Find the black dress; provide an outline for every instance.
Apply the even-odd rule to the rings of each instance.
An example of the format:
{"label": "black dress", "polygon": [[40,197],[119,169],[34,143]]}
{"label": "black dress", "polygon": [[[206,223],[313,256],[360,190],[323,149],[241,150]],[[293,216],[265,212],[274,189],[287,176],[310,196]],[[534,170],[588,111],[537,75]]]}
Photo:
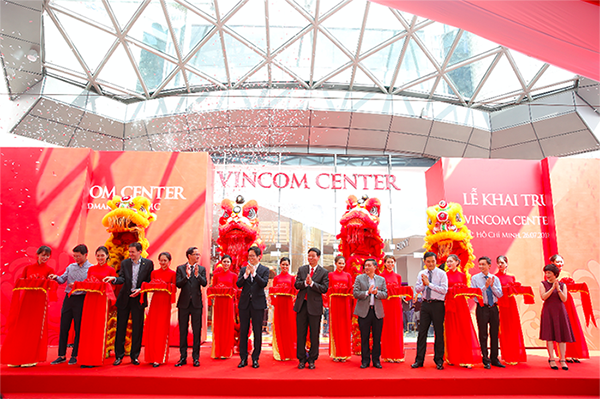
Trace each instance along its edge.
{"label": "black dress", "polygon": [[[544,341],[567,342],[574,342],[575,340],[565,306],[561,300],[556,289],[544,302],[541,315],[540,335],[539,338]],[[553,285],[546,281],[541,281],[547,292]],[[564,284],[559,282],[559,287],[562,291]]]}

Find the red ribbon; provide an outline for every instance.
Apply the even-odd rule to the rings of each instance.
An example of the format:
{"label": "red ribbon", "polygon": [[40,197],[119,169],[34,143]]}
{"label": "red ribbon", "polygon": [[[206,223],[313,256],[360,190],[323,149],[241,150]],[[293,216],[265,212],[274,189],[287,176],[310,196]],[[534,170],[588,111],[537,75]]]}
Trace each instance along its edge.
{"label": "red ribbon", "polygon": [[590,319],[596,328],[597,326],[595,319],[593,316],[593,309],[588,286],[585,282],[583,283],[576,283],[573,279],[569,278],[564,278],[560,281],[565,284],[566,284],[568,292],[579,292],[581,295],[581,300],[585,318],[586,320],[586,326],[589,326]]}
{"label": "red ribbon", "polygon": [[106,295],[109,302],[112,306],[116,302],[116,298],[111,284],[103,282],[99,280],[93,276],[92,276],[81,282],[80,281],[74,282],[73,288],[69,294],[69,296],[76,292],[87,292],[98,293],[102,295]]}
{"label": "red ribbon", "polygon": [[57,301],[57,292],[58,284],[56,281],[41,277],[37,278],[33,278],[23,278],[17,279],[14,286],[13,291],[28,290],[41,290],[45,292],[48,296],[49,301]]}
{"label": "red ribbon", "polygon": [[473,297],[483,306],[483,301],[482,292],[480,288],[469,287],[463,284],[456,284],[448,289],[445,299],[445,307],[446,311],[452,312],[456,311],[456,306],[455,302],[458,297],[467,297],[465,298]]}
{"label": "red ribbon", "polygon": [[155,279],[149,282],[143,282],[141,287],[140,296],[140,303],[143,303],[143,294],[150,292],[167,292],[171,297],[171,303],[175,303],[176,294],[177,290],[175,284],[171,283],[167,283],[162,280]]}
{"label": "red ribbon", "polygon": [[498,299],[498,303],[500,307],[508,307],[509,303],[508,299],[513,296],[518,295],[523,295],[524,303],[530,305],[535,303],[535,300],[533,292],[532,287],[528,286],[523,286],[518,282],[511,283],[502,286],[503,293],[502,297]]}

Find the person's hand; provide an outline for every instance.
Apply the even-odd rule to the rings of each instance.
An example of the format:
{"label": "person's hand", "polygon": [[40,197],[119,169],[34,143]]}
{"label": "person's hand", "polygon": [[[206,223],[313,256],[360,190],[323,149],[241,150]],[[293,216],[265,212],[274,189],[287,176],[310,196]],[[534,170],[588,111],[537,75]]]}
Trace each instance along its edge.
{"label": "person's hand", "polygon": [[560,291],[560,288],[558,280],[555,280],[554,284],[553,282],[553,286],[552,288],[558,291]]}
{"label": "person's hand", "polygon": [[371,294],[376,295],[377,295],[377,293],[378,291],[376,286],[371,286],[370,288]]}
{"label": "person's hand", "polygon": [[186,267],[186,275],[188,279],[190,278],[191,274],[191,267]]}
{"label": "person's hand", "polygon": [[245,275],[247,277],[254,273],[254,266],[249,264],[248,264],[246,268]]}
{"label": "person's hand", "polygon": [[485,287],[486,288],[490,287],[493,283],[495,277],[493,276],[492,276],[486,280]]}
{"label": "person's hand", "polygon": [[197,279],[199,275],[199,266],[200,265],[196,264],[194,266],[194,274]]}
{"label": "person's hand", "polygon": [[68,282],[67,287],[71,287],[71,289],[74,285],[74,283],[69,283]]}
{"label": "person's hand", "polygon": [[311,274],[308,274],[306,279],[305,281],[307,286],[310,286],[311,285],[313,281],[310,275]]}
{"label": "person's hand", "polygon": [[421,276],[423,284],[426,286],[428,286],[430,283],[428,277],[424,274],[421,275]]}
{"label": "person's hand", "polygon": [[139,295],[141,290],[142,289],[138,289],[134,290],[131,294],[130,297],[135,297]]}
{"label": "person's hand", "polygon": [[58,276],[55,274],[49,274],[48,277],[48,279],[55,280],[56,280]]}
{"label": "person's hand", "polygon": [[116,279],[116,277],[112,276],[107,276],[102,279],[102,281],[106,283],[110,283],[115,281]]}

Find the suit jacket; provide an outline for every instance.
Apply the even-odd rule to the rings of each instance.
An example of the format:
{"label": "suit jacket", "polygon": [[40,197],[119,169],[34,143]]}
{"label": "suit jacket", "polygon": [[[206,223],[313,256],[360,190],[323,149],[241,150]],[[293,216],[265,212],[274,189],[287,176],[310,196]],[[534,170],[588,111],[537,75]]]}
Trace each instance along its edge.
{"label": "suit jacket", "polygon": [[[119,275],[113,283],[116,285],[123,285],[119,293],[116,304],[117,308],[124,308],[128,306],[130,300],[140,301],[140,296],[131,297],[132,281],[133,276],[132,269],[133,261],[129,258],[122,260]],[[140,260],[140,267],[139,269],[137,283],[135,287],[137,289],[141,288],[142,282],[151,282],[151,274],[154,269],[153,261],[142,257]],[[147,295],[145,294],[139,294],[143,296],[143,307],[147,307]]]}
{"label": "suit jacket", "polygon": [[[354,284],[353,295],[357,300],[355,308],[354,314],[362,318],[366,317],[369,311],[370,303],[370,296],[368,292],[370,286],[369,277],[365,274],[360,274],[356,279]],[[385,278],[378,275],[374,275],[375,286],[378,290],[375,296],[374,307],[375,305],[375,314],[378,319],[384,318],[384,310],[382,300],[387,298],[387,291]]]}
{"label": "suit jacket", "polygon": [[316,267],[312,279],[314,284],[311,286],[305,286],[305,281],[310,272],[310,265],[304,265],[300,267],[296,276],[295,287],[298,291],[297,297],[294,306],[294,311],[298,313],[301,309],[306,297],[307,301],[307,310],[310,315],[323,315],[323,301],[322,294],[324,294],[328,291],[329,280],[328,276],[329,272],[321,266]]}
{"label": "suit jacket", "polygon": [[[249,276],[248,278],[244,278],[246,267],[241,267],[236,284],[242,290],[239,301],[239,309],[247,309],[251,302],[253,308],[258,310],[267,308],[267,304],[265,292],[265,288],[268,283],[270,270],[266,267],[259,263],[256,269],[256,273],[254,277]],[[252,301],[250,301],[250,296],[252,296]]]}
{"label": "suit jacket", "polygon": [[188,308],[191,300],[194,308],[203,308],[202,293],[201,288],[207,285],[207,281],[205,267],[198,265],[198,277],[195,276],[193,268],[189,279],[188,280],[186,271],[187,263],[177,267],[176,272],[176,286],[181,289],[177,303],[177,308]]}

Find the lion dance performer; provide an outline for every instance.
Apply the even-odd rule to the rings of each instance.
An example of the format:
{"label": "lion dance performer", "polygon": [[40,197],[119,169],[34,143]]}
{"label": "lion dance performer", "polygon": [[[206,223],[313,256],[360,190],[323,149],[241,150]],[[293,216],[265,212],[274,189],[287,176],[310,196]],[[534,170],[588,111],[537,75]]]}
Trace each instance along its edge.
{"label": "lion dance performer", "polygon": [[[221,208],[223,212],[219,220],[219,236],[217,240],[218,250],[221,256],[230,255],[232,262],[229,270],[237,275],[242,267],[247,261],[249,247],[256,246],[261,249],[261,253],[264,253],[265,245],[260,236],[258,213],[258,206],[255,200],[246,201],[242,195],[237,195],[235,202],[229,199],[223,199],[221,203]],[[235,314],[235,350],[239,351],[239,317],[237,304],[239,299],[240,291],[234,285],[235,293],[235,300],[234,304]],[[220,273],[223,269],[220,261],[214,268],[213,275]]]}
{"label": "lion dance performer", "polygon": [[427,229],[424,246],[425,250],[436,253],[438,265],[447,272],[449,289],[446,295],[445,327],[445,352],[446,362],[468,368],[472,367],[475,362],[479,360],[481,355],[477,338],[472,322],[467,301],[467,297],[473,297],[482,303],[481,291],[469,287],[470,278],[469,269],[473,267],[475,258],[470,240],[472,236],[466,225],[461,204],[451,203],[442,200],[436,205],[427,208]]}
{"label": "lion dance performer", "polygon": [[[149,225],[156,219],[156,215],[150,212],[151,201],[147,198],[139,196],[134,198],[128,197],[113,196],[107,203],[112,210],[103,217],[102,222],[110,236],[105,244],[109,251],[110,257],[109,264],[118,274],[122,260],[129,256],[128,251],[129,244],[139,242],[142,246],[142,257],[148,257],[147,250],[149,243],[145,236],[145,232]],[[107,331],[106,356],[114,347],[116,328],[116,307],[112,306],[109,312],[109,319]],[[128,355],[131,344],[131,326],[129,323],[125,348]],[[117,297],[121,287],[116,287],[115,294]]]}
{"label": "lion dance performer", "polygon": [[[362,266],[367,258],[372,258],[377,261],[379,273],[383,271],[384,244],[379,231],[379,219],[381,204],[378,198],[370,198],[365,194],[358,200],[355,195],[350,195],[346,201],[347,209],[340,221],[341,227],[340,233],[336,236],[340,241],[339,249],[346,260],[345,271],[351,274],[353,283],[357,276],[362,273]],[[352,347],[353,353],[358,355],[362,352],[360,348],[361,342],[357,316],[352,316]]]}

